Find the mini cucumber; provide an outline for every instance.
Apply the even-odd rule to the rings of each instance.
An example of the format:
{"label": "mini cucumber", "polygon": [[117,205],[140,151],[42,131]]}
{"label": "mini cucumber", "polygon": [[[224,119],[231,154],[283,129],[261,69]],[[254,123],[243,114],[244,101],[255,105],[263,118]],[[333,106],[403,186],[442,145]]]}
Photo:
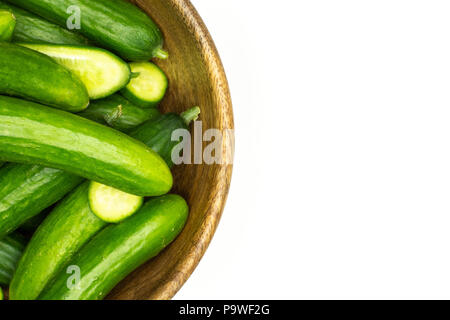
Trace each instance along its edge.
{"label": "mini cucumber", "polygon": [[120,131],[126,132],[145,122],[154,118],[160,115],[159,111],[155,108],[151,108],[143,109],[136,106],[120,95],[116,94],[104,99],[92,101],[87,109],[77,115],[79,115],[102,124],[108,125]]}
{"label": "mini cucumber", "polygon": [[46,208],[59,200],[83,181],[81,177],[59,170],[36,165],[21,164],[9,163],[0,169],[0,238],[12,232],[31,218]]}
{"label": "mini cucumber", "polygon": [[149,17],[146,13],[142,12],[139,8],[125,0],[46,0],[8,0],[8,2],[28,10],[38,15],[58,24],[63,27],[66,27],[67,23],[73,12],[67,11],[71,6],[76,5],[80,13],[80,23],[82,27],[77,31],[93,41],[97,44],[116,53],[123,58],[130,61],[145,61],[155,57],[165,57],[168,55],[162,50],[163,40],[161,32],[157,26]]}
{"label": "mini cucumber", "polygon": [[69,31],[38,16],[15,6],[6,3],[0,0],[0,9],[10,10],[16,18],[16,25],[12,37],[12,41],[17,42],[42,43],[68,44],[77,45],[88,45],[88,40],[81,35]]}
{"label": "mini cucumber", "polygon": [[[59,267],[65,265],[71,258],[74,250],[67,251],[66,248],[81,248],[84,244],[86,238],[81,238],[73,237],[69,231],[60,232],[60,228],[52,228],[55,223],[67,225],[71,225],[76,229],[78,233],[94,234],[96,229],[92,229],[92,224],[102,227],[99,223],[103,221],[92,214],[85,218],[87,208],[80,206],[77,211],[71,211],[70,215],[66,216],[62,214],[63,208],[56,210],[49,215],[45,220],[60,221],[53,223],[43,223],[33,237],[29,245],[30,248],[37,248],[27,254],[27,260],[23,259],[19,268],[23,270],[41,269],[46,271],[39,271],[39,281],[35,282],[32,278],[37,276],[32,272],[25,273],[21,271],[16,273],[15,282],[18,283],[14,296],[17,299],[36,299],[37,295],[55,275]],[[170,160],[171,150],[178,142],[171,141],[171,136],[174,129],[187,128],[189,122],[196,119],[200,111],[198,107],[187,110],[181,116],[174,114],[169,114],[162,116],[156,121],[148,121],[139,128],[134,134],[148,143],[148,146],[165,154],[165,158]],[[61,242],[65,244],[56,251],[49,251],[45,249],[48,246],[52,247]],[[170,147],[163,147],[167,143]],[[159,131],[164,129],[162,135]],[[30,295],[31,292],[35,293]]]}
{"label": "mini cucumber", "polygon": [[54,274],[66,265],[71,256],[81,248],[90,238],[107,225],[107,224],[95,216],[91,211],[88,202],[88,194],[89,182],[85,182],[76,189],[59,204],[44,221],[35,233],[25,251],[14,276],[10,286],[10,298],[13,300],[29,300],[36,299],[40,293],[52,278]]}
{"label": "mini cucumber", "polygon": [[39,105],[34,103],[9,97],[0,97],[0,151],[1,159],[6,161],[38,164],[67,171],[72,173],[113,187],[129,193],[141,196],[155,196],[165,194],[171,189],[173,181],[170,170],[162,158],[155,152],[142,143],[118,131],[69,113]]}
{"label": "mini cucumber", "polygon": [[[5,235],[19,227],[28,232],[34,231],[44,215],[39,213],[43,209],[53,205],[84,180],[75,175],[63,171],[30,164],[9,164],[0,169],[0,222],[0,236]],[[121,131],[134,128],[145,121],[160,114],[156,109],[142,109],[133,105],[118,94],[111,97],[93,102],[86,111],[79,115],[101,123],[108,119],[111,127]],[[121,116],[112,116],[120,105]]]}
{"label": "mini cucumber", "polygon": [[127,85],[130,80],[131,74],[129,66],[121,59],[115,55],[103,49],[92,47],[67,45],[45,44],[31,44],[21,43],[20,45],[24,46],[30,49],[38,51],[51,57],[57,62],[68,69],[77,76],[83,82],[87,89],[90,99],[98,99],[106,97],[118,91]]}
{"label": "mini cucumber", "polygon": [[0,240],[0,285],[9,285],[21,257],[25,249],[26,243],[25,239],[21,235],[17,234],[13,234]]}
{"label": "mini cucumber", "polygon": [[162,70],[154,64],[149,62],[135,62],[130,64],[131,71],[137,76],[132,78],[126,87],[121,92],[125,97],[137,105],[143,107],[154,107],[164,98],[168,85],[168,79]]}
{"label": "mini cucumber", "polygon": [[5,42],[0,42],[0,94],[17,96],[69,111],[76,112],[84,110],[89,105],[89,98],[85,87],[81,81],[67,69],[63,67],[47,56],[33,50]]}
{"label": "mini cucumber", "polygon": [[143,197],[141,197],[129,194],[108,186],[95,182],[91,182],[89,190],[89,204],[92,211],[99,218],[106,222],[113,223],[117,223],[125,219],[135,213],[142,205],[143,201]]}
{"label": "mini cucumber", "polygon": [[16,19],[12,12],[5,10],[0,9],[0,41],[10,41],[12,37],[15,27],[16,23]]}
{"label": "mini cucumber", "polygon": [[51,285],[43,291],[39,299],[44,300],[98,300],[104,298],[114,286],[139,266],[155,256],[175,239],[182,230],[186,222],[189,209],[184,199],[179,196],[171,194],[149,200],[136,214],[117,225],[109,225],[90,240],[73,258],[68,264],[77,266],[82,271],[78,284],[69,289],[67,283],[69,275],[64,270],[60,270]]}

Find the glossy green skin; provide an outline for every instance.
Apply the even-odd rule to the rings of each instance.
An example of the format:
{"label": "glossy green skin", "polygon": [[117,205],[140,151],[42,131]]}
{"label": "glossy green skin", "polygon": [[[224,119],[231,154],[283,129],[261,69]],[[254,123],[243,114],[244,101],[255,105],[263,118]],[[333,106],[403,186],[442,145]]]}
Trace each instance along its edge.
{"label": "glossy green skin", "polygon": [[[51,206],[82,182],[82,178],[62,170],[46,168],[42,166],[26,164],[9,164],[0,170],[0,237],[18,228],[27,232],[33,232],[46,216],[46,212],[39,214],[43,210]],[[121,131],[135,127],[160,113],[155,109],[144,110],[133,105],[121,96],[115,95],[109,98],[93,102],[88,109],[79,115],[101,123],[110,118],[110,125],[114,128]],[[122,115],[113,119],[110,116],[119,105],[122,105]]]}
{"label": "glossy green skin", "polygon": [[[129,83],[131,77],[131,73],[129,65],[119,57],[104,49],[95,47],[85,46],[46,44],[17,43],[17,44],[42,53],[50,57],[77,76],[85,84],[90,99],[101,99],[110,96],[124,87]],[[111,70],[117,71],[112,74],[104,74]],[[99,74],[104,76],[96,78]]]}
{"label": "glossy green skin", "polygon": [[4,238],[0,240],[0,285],[9,285],[26,245],[26,242],[24,238],[17,234],[13,234]]}
{"label": "glossy green skin", "polygon": [[159,155],[144,144],[116,130],[72,114],[18,99],[0,96],[0,158],[7,161],[38,164],[67,171],[72,173],[113,187],[129,193],[141,196],[158,196],[166,193],[171,189],[173,182],[172,175],[167,165]]}
{"label": "glossy green skin", "polygon": [[87,91],[83,83],[69,71],[57,63],[49,57],[45,55],[27,48],[4,42],[0,42],[0,94],[4,94],[21,97],[25,99],[34,101],[59,108],[67,111],[78,112],[83,110],[89,105],[89,99]]}
{"label": "glossy green skin", "polygon": [[67,9],[74,4],[81,9],[81,28],[79,32],[99,45],[116,53],[124,59],[132,61],[143,61],[151,59],[163,45],[163,38],[161,32],[154,22],[142,11],[137,7],[130,3],[124,0],[9,0],[7,1],[28,10],[58,24],[63,27],[66,27],[67,21],[71,14],[67,13]]}
{"label": "glossy green skin", "polygon": [[84,111],[77,114],[83,117],[90,119],[99,123],[111,126],[120,131],[126,132],[147,121],[155,118],[160,115],[159,111],[156,109],[143,109],[136,106],[123,97],[117,94],[111,96],[100,100],[92,101],[89,107]]}
{"label": "glossy green skin", "polygon": [[0,7],[0,41],[10,41],[12,37],[16,23],[16,20],[13,14],[8,10],[2,10]]}
{"label": "glossy green skin", "polygon": [[179,115],[172,113],[162,115],[143,124],[130,132],[130,135],[148,145],[163,158],[170,167],[173,167],[172,156],[173,148],[178,145],[179,141],[171,141],[172,132],[178,129],[188,129],[188,128],[183,119]]}
{"label": "glossy green skin", "polygon": [[[13,296],[17,299],[35,299],[50,280],[64,263],[71,258],[72,254],[86,242],[85,237],[73,237],[73,232],[60,232],[60,228],[54,228],[54,224],[72,225],[77,227],[76,232],[92,237],[97,228],[101,229],[104,223],[93,214],[88,214],[90,210],[84,195],[79,189],[87,188],[83,185],[73,192],[78,194],[72,194],[68,196],[71,200],[64,200],[65,205],[61,204],[49,214],[45,212],[36,216],[37,223],[29,220],[20,228],[31,232],[41,223],[43,218],[48,217],[33,237],[30,243],[30,248],[39,248],[49,245],[53,248],[53,243],[63,243],[65,244],[51,251],[36,250],[32,253],[27,253],[26,258],[22,263],[21,271],[17,273],[13,292]],[[15,176],[9,176],[4,180],[12,179],[7,183],[11,184],[16,183],[18,189],[33,189],[35,193],[29,192],[16,204],[12,204],[15,206],[22,202],[28,202],[30,198],[36,199],[38,206],[51,206],[47,197],[65,186],[63,182],[54,181],[48,176],[48,185],[35,186],[34,183],[46,177],[38,177],[30,181],[19,178],[22,173],[18,172]],[[126,119],[119,118],[110,124],[115,128],[124,127],[134,127],[142,121],[141,111],[149,115],[148,110],[137,109],[134,105],[130,104],[120,96],[112,101],[123,102],[123,115],[127,115]],[[118,105],[102,102],[97,109],[93,103],[87,111],[92,107],[96,108],[94,120],[104,119]],[[22,206],[24,214],[37,212],[33,206]],[[19,166],[25,171],[29,168],[38,167],[31,165],[11,164],[10,167]],[[37,280],[35,274],[26,272],[30,268],[34,269],[38,268],[43,270],[38,273]],[[69,179],[74,176],[63,171],[57,170],[63,178]],[[85,205],[73,206],[73,203],[81,203]],[[68,215],[64,214],[65,210],[70,211]],[[45,171],[45,167],[40,167],[44,171]]]}
{"label": "glossy green skin", "polygon": [[56,169],[48,168],[37,165],[20,164],[10,163],[0,169],[0,239],[15,230],[32,217],[38,214],[45,209],[58,201],[83,181],[81,177]]}
{"label": "glossy green skin", "polygon": [[74,33],[48,21],[36,15],[15,6],[6,3],[0,0],[0,9],[6,9],[12,11],[16,18],[16,26],[12,36],[12,41],[17,42],[40,43],[68,44],[75,45],[88,45],[88,40],[81,35]]}
{"label": "glossy green skin", "polygon": [[10,298],[13,300],[29,300],[36,299],[55,274],[65,266],[70,259],[86,242],[108,224],[95,216],[90,210],[88,200],[88,192],[89,182],[85,182],[61,202],[44,221],[33,236],[23,255],[10,286]]}
{"label": "glossy green skin", "polygon": [[67,285],[68,275],[65,270],[61,270],[50,287],[43,292],[39,299],[44,300],[99,300],[105,297],[111,290],[117,284],[135,269],[156,255],[174,240],[182,230],[186,222],[189,209],[184,199],[176,195],[167,195],[151,199],[134,215],[117,225],[110,225],[101,231],[84,246],[67,265],[77,265],[82,271],[78,288],[69,289]]}

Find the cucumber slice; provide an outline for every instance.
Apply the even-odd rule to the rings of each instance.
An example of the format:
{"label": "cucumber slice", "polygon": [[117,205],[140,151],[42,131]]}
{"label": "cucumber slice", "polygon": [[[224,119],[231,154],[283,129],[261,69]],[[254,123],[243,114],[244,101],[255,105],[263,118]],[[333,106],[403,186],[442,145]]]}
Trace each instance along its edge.
{"label": "cucumber slice", "polygon": [[143,205],[143,197],[133,195],[96,182],[91,182],[89,190],[89,204],[94,214],[104,221],[112,223],[117,223],[125,219],[135,213]]}
{"label": "cucumber slice", "polygon": [[134,75],[126,87],[122,89],[121,93],[132,102],[141,107],[152,107],[157,105],[163,98],[166,92],[168,85],[168,79],[162,70],[154,64],[149,62],[134,62],[129,64],[131,70]]}
{"label": "cucumber slice", "polygon": [[21,45],[48,55],[78,76],[87,88],[90,99],[98,99],[106,97],[120,90],[129,82],[131,75],[130,69],[126,62],[113,54],[103,49],[98,48],[69,45],[43,44],[27,44],[21,43]]}
{"label": "cucumber slice", "polygon": [[0,41],[10,41],[12,37],[15,27],[16,23],[16,19],[15,17],[10,11],[6,10],[0,10]]}
{"label": "cucumber slice", "polygon": [[3,290],[0,286],[0,300],[3,300]]}

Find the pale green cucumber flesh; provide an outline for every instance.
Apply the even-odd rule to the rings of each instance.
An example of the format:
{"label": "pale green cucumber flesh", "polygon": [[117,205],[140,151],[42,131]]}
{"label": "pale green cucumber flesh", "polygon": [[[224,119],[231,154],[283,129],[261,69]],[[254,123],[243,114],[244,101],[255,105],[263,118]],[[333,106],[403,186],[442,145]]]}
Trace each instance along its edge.
{"label": "pale green cucumber flesh", "polygon": [[154,64],[150,62],[134,62],[129,64],[133,74],[137,74],[130,81],[126,87],[121,91],[124,96],[131,101],[136,104],[143,107],[151,107],[155,106],[164,98],[168,85],[168,79],[162,70]]}
{"label": "pale green cucumber flesh", "polygon": [[16,23],[16,19],[15,17],[10,11],[6,10],[0,10],[0,41],[10,41],[12,37],[15,27]]}
{"label": "pale green cucumber flesh", "polygon": [[34,101],[68,111],[75,112],[79,112],[85,109],[89,103],[89,97],[86,88],[79,78],[49,57],[43,54],[27,48],[6,42],[0,42],[0,94],[15,96]]}
{"label": "pale green cucumber flesh", "polygon": [[104,221],[112,223],[117,223],[125,219],[135,213],[143,204],[143,197],[133,195],[96,182],[91,182],[89,190],[89,204],[92,211],[98,217]]}
{"label": "pale green cucumber flesh", "polygon": [[10,297],[14,300],[31,300],[36,299],[59,270],[65,273],[67,271],[62,269],[66,266],[70,259],[86,242],[107,225],[107,224],[98,218],[91,212],[88,201],[88,193],[89,183],[87,182],[81,185],[65,198],[50,214],[44,221],[33,236],[25,251],[14,276],[10,286]]}
{"label": "pale green cucumber flesh", "polygon": [[62,27],[66,27],[70,14],[66,13],[69,7],[75,5],[80,10],[82,23],[78,32],[92,40],[98,45],[116,53],[123,58],[130,61],[145,61],[150,59],[155,56],[161,56],[160,49],[163,44],[163,39],[161,31],[148,15],[135,5],[127,1],[120,0],[16,0],[7,0],[15,5],[25,9],[58,24]]}
{"label": "pale green cucumber flesh", "polygon": [[188,217],[189,209],[184,199],[176,195],[170,194],[164,196],[151,199],[134,215],[118,224],[109,225],[95,236],[75,254],[68,264],[77,266],[82,270],[79,284],[68,289],[67,282],[69,276],[63,269],[58,273],[51,285],[40,295],[39,299],[46,300],[96,300],[104,298],[117,283],[142,264],[158,254],[177,237],[182,230]]}
{"label": "pale green cucumber flesh", "polygon": [[67,45],[43,44],[29,44],[21,43],[21,45],[40,52],[49,56],[75,74],[83,82],[87,89],[90,99],[98,99],[106,97],[118,91],[127,85],[131,76],[130,68],[122,59],[107,51],[99,48]]}

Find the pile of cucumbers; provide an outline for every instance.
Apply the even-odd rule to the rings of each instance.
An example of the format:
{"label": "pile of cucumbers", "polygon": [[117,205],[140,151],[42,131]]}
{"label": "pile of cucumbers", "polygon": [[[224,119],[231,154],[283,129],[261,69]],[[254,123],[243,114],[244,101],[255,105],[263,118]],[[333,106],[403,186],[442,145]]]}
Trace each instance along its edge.
{"label": "pile of cucumbers", "polygon": [[[162,114],[156,109],[168,89],[168,79],[162,70],[150,60],[168,58],[168,53],[163,50],[163,37],[161,31],[148,15],[125,0],[0,0],[0,285],[12,300],[96,300],[105,298],[115,285],[143,263],[154,257],[177,237],[186,224],[189,208],[183,197],[169,193],[174,181],[171,173],[173,149],[182,141],[172,141],[173,130],[188,129],[190,123],[198,118],[201,109],[194,107],[181,114]],[[68,29],[69,22],[78,20],[78,28]],[[0,300],[4,294],[0,288]]]}

